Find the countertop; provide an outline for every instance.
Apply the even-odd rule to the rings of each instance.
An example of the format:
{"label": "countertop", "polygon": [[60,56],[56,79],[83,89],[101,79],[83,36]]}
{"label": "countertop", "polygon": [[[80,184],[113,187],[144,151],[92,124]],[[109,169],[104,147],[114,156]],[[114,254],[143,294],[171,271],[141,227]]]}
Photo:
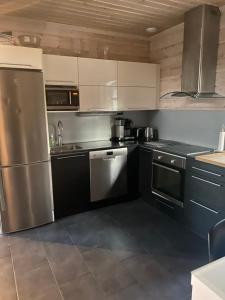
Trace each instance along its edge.
{"label": "countertop", "polygon": [[66,144],[61,147],[56,147],[53,149],[51,149],[51,156],[55,156],[67,153],[71,153],[83,151],[88,151],[106,149],[111,149],[124,147],[135,146],[139,145],[140,144],[136,141],[118,142],[112,142],[107,140],[104,140],[100,141],[94,141],[86,142],[70,143]]}
{"label": "countertop", "polygon": [[111,149],[125,147],[140,146],[149,149],[155,149],[166,152],[183,156],[187,156],[187,153],[191,153],[193,155],[197,153],[203,153],[212,151],[212,149],[200,146],[186,144],[175,141],[167,140],[158,140],[157,142],[153,141],[149,143],[147,142],[130,141],[120,142],[114,142],[107,140],[100,141],[95,141],[66,144],[61,147],[56,147],[51,150],[51,156],[55,156],[65,154],[83,151],[90,151],[107,149]]}
{"label": "countertop", "polygon": [[209,299],[225,299],[225,257],[222,258],[206,265],[196,270],[192,271],[192,283],[193,287],[199,285],[199,282],[205,286],[205,288],[209,290],[209,292],[214,294],[216,296],[214,297]]}
{"label": "countertop", "polygon": [[222,167],[225,167],[225,152],[216,152],[214,153],[208,154],[197,156],[195,158],[196,160],[211,164]]}

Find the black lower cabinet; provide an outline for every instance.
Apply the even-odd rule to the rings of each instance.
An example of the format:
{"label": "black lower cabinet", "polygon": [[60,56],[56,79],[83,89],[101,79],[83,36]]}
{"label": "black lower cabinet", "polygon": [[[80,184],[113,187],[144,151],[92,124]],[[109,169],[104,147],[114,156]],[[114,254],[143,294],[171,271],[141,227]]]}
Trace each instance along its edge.
{"label": "black lower cabinet", "polygon": [[191,230],[203,238],[207,239],[208,233],[211,227],[221,220],[225,218],[225,181],[220,174],[221,174],[221,168],[203,163],[200,162],[193,159],[188,160],[188,167],[186,176],[185,191],[185,199],[184,203],[185,217],[187,225]]}
{"label": "black lower cabinet", "polygon": [[54,207],[55,217],[58,218],[74,214],[74,213],[86,210],[88,209],[90,201],[90,182],[89,157],[88,152],[75,153],[77,154],[53,156],[51,160],[52,168],[53,191],[54,203]]}
{"label": "black lower cabinet", "polygon": [[139,150],[137,145],[129,145],[128,149],[127,166],[127,172],[128,192],[128,196],[130,200],[132,200],[138,198],[139,194]]}
{"label": "black lower cabinet", "polygon": [[151,200],[151,190],[152,170],[152,152],[150,149],[140,148],[139,151],[139,191],[141,196],[146,200]]}

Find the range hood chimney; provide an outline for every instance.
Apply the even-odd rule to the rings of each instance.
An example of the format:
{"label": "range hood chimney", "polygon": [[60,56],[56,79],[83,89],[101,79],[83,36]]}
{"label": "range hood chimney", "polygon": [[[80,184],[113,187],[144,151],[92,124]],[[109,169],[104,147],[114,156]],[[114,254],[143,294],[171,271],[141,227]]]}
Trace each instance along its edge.
{"label": "range hood chimney", "polygon": [[185,14],[184,19],[184,38],[183,51],[182,72],[181,91],[173,92],[165,94],[160,98],[181,97],[189,96],[195,99],[204,98],[219,98],[224,97],[215,93],[215,86],[216,70],[219,34],[220,18],[220,11],[218,7],[207,5],[202,5],[192,9]]}

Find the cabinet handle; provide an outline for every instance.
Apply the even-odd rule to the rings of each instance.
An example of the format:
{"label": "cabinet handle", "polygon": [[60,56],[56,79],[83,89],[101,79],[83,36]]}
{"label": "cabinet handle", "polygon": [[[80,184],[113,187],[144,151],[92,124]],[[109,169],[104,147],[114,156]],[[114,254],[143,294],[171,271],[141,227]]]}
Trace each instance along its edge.
{"label": "cabinet handle", "polygon": [[60,80],[45,80],[45,82],[58,82],[67,83],[71,83],[75,84],[74,81]]}
{"label": "cabinet handle", "polygon": [[88,111],[109,111],[109,110],[102,108],[89,108]]}
{"label": "cabinet handle", "polygon": [[213,212],[214,214],[218,214],[219,212],[209,208],[193,200],[191,200],[189,201],[196,205],[208,210],[209,211]]}
{"label": "cabinet handle", "polygon": [[154,165],[161,168],[168,170],[175,173],[180,173],[180,171],[167,167],[153,162],[153,166]]}
{"label": "cabinet handle", "polygon": [[9,63],[0,63],[0,65],[4,65],[7,66],[5,65],[14,66],[22,66],[31,68],[35,68],[36,67],[30,64],[23,64]]}
{"label": "cabinet handle", "polygon": [[192,176],[192,178],[196,179],[203,182],[208,183],[215,186],[220,187],[223,185],[217,184],[208,180],[203,179],[196,176]]}
{"label": "cabinet handle", "polygon": [[199,168],[196,167],[192,167],[192,169],[193,169],[204,172],[210,174],[220,177],[222,177],[222,175],[209,171]]}
{"label": "cabinet handle", "polygon": [[70,90],[69,95],[69,104],[72,105],[72,98],[71,94],[72,92]]}
{"label": "cabinet handle", "polygon": [[149,110],[153,108],[151,107],[134,107],[132,108],[125,108],[123,109],[132,110]]}
{"label": "cabinet handle", "polygon": [[57,157],[58,161],[59,160],[70,158],[84,157],[86,155],[82,154],[80,155],[69,156]]}

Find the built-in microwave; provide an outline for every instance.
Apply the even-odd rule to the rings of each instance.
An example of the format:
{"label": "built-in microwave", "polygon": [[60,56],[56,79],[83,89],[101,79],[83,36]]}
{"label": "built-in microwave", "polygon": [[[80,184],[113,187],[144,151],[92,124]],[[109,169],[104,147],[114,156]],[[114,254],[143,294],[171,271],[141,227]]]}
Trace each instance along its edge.
{"label": "built-in microwave", "polygon": [[62,86],[50,85],[46,85],[45,88],[46,94],[47,110],[50,111],[68,111],[66,110],[78,111],[79,109],[79,91],[77,87],[75,86]]}

